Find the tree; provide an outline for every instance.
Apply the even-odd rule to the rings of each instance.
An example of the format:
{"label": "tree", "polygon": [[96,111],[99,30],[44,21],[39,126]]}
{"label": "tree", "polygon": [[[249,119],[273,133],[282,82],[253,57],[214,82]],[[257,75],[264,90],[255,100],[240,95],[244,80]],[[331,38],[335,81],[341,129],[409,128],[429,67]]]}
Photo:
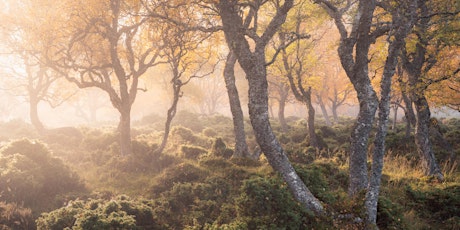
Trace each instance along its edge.
{"label": "tree", "polygon": [[331,108],[333,118],[335,123],[338,123],[338,114],[337,110],[347,102],[353,94],[353,88],[349,81],[340,74],[339,66],[334,66],[336,67],[330,68],[334,70],[332,74],[324,77],[326,79],[328,92],[327,98],[330,103],[330,110]]}
{"label": "tree", "polygon": [[[308,114],[307,120],[308,132],[310,146],[316,148],[320,148],[318,141],[315,131],[314,119],[315,117],[315,110],[312,103],[312,85],[304,86],[308,80],[305,79],[308,75],[305,68],[306,64],[305,63],[306,56],[304,55],[308,53],[304,48],[301,48],[301,42],[297,40],[296,44],[296,48],[294,52],[294,61],[292,62],[290,61],[287,53],[284,47],[281,52],[284,69],[286,72],[286,77],[288,78],[290,87],[294,95],[297,100],[303,102],[307,106]],[[286,45],[286,37],[283,37],[287,34],[280,34],[280,40],[283,47]]]}
{"label": "tree", "polygon": [[201,79],[197,79],[189,84],[184,89],[184,94],[189,100],[191,102],[197,106],[200,113],[204,115],[213,115],[218,113],[220,109],[226,106],[226,96],[225,83],[221,76],[213,75],[206,78]]}
{"label": "tree", "polygon": [[[287,0],[281,5],[276,5],[277,2],[273,2],[277,7],[273,17],[268,19],[267,25],[262,28],[259,27],[259,21],[260,17],[259,13],[263,12],[261,8],[265,2],[255,1],[250,4],[246,4],[231,0],[219,0],[216,4],[222,23],[223,29],[228,46],[234,51],[241,66],[246,74],[249,85],[249,113],[252,126],[258,143],[269,162],[274,169],[279,172],[296,199],[306,208],[318,214],[323,213],[324,209],[318,199],[312,194],[299,177],[290,163],[283,149],[274,134],[269,122],[268,111],[268,88],[266,65],[267,65],[265,51],[268,43],[273,37],[285,21],[288,12],[293,6],[293,0]],[[253,26],[251,27],[244,26],[248,24]],[[247,12],[241,15],[240,12]]]}
{"label": "tree", "polygon": [[[156,25],[146,17],[139,16],[143,10],[140,4],[134,1],[130,2],[118,0],[104,1],[100,0],[86,5],[75,3],[74,8],[80,13],[76,14],[69,12],[69,20],[64,23],[69,25],[66,29],[70,38],[65,42],[58,43],[61,51],[58,55],[50,54],[50,64],[61,71],[67,80],[82,88],[96,87],[104,91],[108,94],[112,104],[120,113],[120,119],[118,127],[121,155],[125,156],[130,154],[132,150],[131,143],[131,120],[130,115],[132,106],[139,90],[138,85],[140,77],[150,68],[160,63],[159,58],[162,44],[157,41],[158,37],[162,32],[157,29],[162,27]],[[72,70],[68,75],[64,70]]]}
{"label": "tree", "polygon": [[405,39],[410,32],[415,22],[416,4],[412,1],[402,1],[395,5],[381,3],[383,9],[391,14],[391,28],[387,37],[388,47],[387,55],[383,70],[382,78],[380,82],[380,94],[377,130],[374,141],[374,148],[372,158],[372,168],[365,200],[366,216],[366,222],[367,226],[376,226],[377,212],[377,206],[381,180],[383,165],[383,160],[385,152],[385,138],[387,133],[390,108],[392,78],[395,73],[399,55],[405,43]]}
{"label": "tree", "polygon": [[214,67],[208,73],[201,73],[211,57],[211,52],[208,50],[199,50],[204,48],[199,45],[209,36],[197,36],[195,32],[185,31],[171,23],[167,23],[163,31],[162,38],[164,45],[163,55],[165,56],[165,60],[169,67],[171,74],[171,83],[173,95],[172,103],[167,112],[167,116],[165,124],[165,129],[162,141],[159,147],[154,151],[157,153],[161,153],[165,148],[169,135],[171,123],[177,111],[177,107],[179,100],[183,95],[182,87],[188,83],[194,78],[200,78],[208,76],[214,72]]}
{"label": "tree", "polygon": [[[458,46],[458,24],[455,28],[455,19],[458,20],[459,11],[458,6],[449,1],[445,2],[420,0],[418,2],[418,19],[410,39],[405,46],[401,55],[402,65],[408,77],[407,84],[410,94],[410,98],[414,104],[416,109],[415,142],[418,151],[421,157],[425,173],[435,177],[441,182],[444,178],[443,174],[435,158],[431,142],[429,138],[429,130],[431,113],[426,94],[428,87],[433,84],[441,82],[458,74],[460,70],[458,67],[458,61],[451,63],[454,67],[445,66],[437,67],[441,62],[443,50],[448,49],[453,46]],[[444,71],[435,71],[440,69]]]}
{"label": "tree", "polygon": [[[9,5],[11,11],[6,15],[4,32],[7,41],[8,51],[11,55],[12,59],[10,66],[6,67],[10,81],[10,87],[15,93],[26,97],[29,104],[29,115],[32,125],[40,132],[45,131],[45,127],[39,117],[38,105],[41,101],[46,102],[53,108],[61,104],[74,94],[72,89],[68,92],[61,90],[64,85],[59,81],[60,75],[46,65],[46,53],[54,51],[53,42],[56,37],[51,31],[55,21],[62,17],[58,13],[63,5],[51,6],[50,2],[44,0],[42,1],[20,1]],[[26,16],[19,12],[27,12]],[[37,6],[40,6],[40,10],[37,10]],[[48,26],[42,26],[48,23]]]}
{"label": "tree", "polygon": [[[354,196],[366,188],[368,183],[367,172],[367,148],[370,133],[378,105],[378,99],[376,93],[373,88],[368,74],[369,66],[368,68],[369,59],[368,57],[370,45],[374,42],[380,31],[376,30],[372,31],[372,21],[376,3],[374,0],[368,1],[359,1],[357,6],[350,1],[346,1],[344,5],[339,7],[327,0],[317,0],[316,2],[322,5],[334,21],[339,31],[340,37],[340,42],[338,52],[341,63],[357,94],[359,105],[359,113],[351,137],[349,164],[350,176],[349,195]],[[352,16],[351,29],[349,32],[345,25],[347,18],[345,14],[352,9],[356,10],[356,14]]]}
{"label": "tree", "polygon": [[238,92],[235,81],[235,65],[237,61],[237,57],[233,50],[230,49],[225,64],[223,75],[225,82],[229,99],[231,113],[234,126],[235,142],[235,150],[233,156],[238,157],[247,157],[250,155],[248,146],[246,140],[246,136],[244,126],[244,118],[242,110]]}
{"label": "tree", "polygon": [[268,81],[269,85],[270,97],[278,102],[278,119],[280,123],[282,131],[285,132],[288,130],[288,125],[285,118],[285,109],[286,105],[290,100],[290,85],[286,82],[281,79],[277,79],[281,77],[276,74],[273,74],[273,73],[268,76],[270,77],[270,75],[272,80]]}
{"label": "tree", "polygon": [[[371,1],[359,1],[356,16],[349,34],[343,23],[343,12],[352,8],[352,4],[348,1],[344,7],[338,8],[329,1],[318,1],[329,13],[334,20],[341,36],[339,48],[339,55],[343,66],[357,93],[360,104],[360,109],[356,125],[352,134],[350,158],[350,180],[349,195],[356,195],[366,190],[364,206],[366,211],[365,216],[366,227],[371,229],[376,227],[377,203],[379,194],[385,148],[385,140],[388,124],[390,105],[391,79],[395,72],[400,51],[404,46],[406,37],[411,30],[414,22],[416,8],[413,1],[403,1],[393,4]],[[370,45],[387,32],[388,49],[380,83],[380,100],[378,100],[368,75],[369,65],[370,60],[368,58]],[[372,158],[372,166],[369,180],[367,166],[367,151],[361,147],[367,147],[369,134],[374,117],[376,101],[378,102],[379,116]],[[373,21],[377,16],[377,27],[372,29]],[[378,4],[380,14],[373,16]],[[384,20],[389,13],[392,21]],[[356,49],[355,54],[352,49]]]}

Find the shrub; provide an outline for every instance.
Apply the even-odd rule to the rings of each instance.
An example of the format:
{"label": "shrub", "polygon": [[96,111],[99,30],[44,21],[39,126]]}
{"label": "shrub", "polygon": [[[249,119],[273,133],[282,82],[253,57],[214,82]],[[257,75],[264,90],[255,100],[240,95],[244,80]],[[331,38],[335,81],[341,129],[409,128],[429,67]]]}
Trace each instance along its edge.
{"label": "shrub", "polygon": [[29,138],[36,138],[39,136],[35,128],[31,125],[22,120],[18,119],[17,119],[6,122],[0,122],[0,141],[10,141],[11,139],[22,138],[26,137]]}
{"label": "shrub", "polygon": [[91,151],[98,150],[108,150],[114,144],[118,144],[118,138],[115,132],[108,132],[103,130],[97,129],[93,130],[91,130],[87,133],[84,134],[84,137],[82,142],[82,146],[86,149]]}
{"label": "shrub", "polygon": [[27,230],[35,228],[32,213],[29,208],[25,208],[21,206],[16,203],[10,203],[0,202],[0,229],[10,229]]}
{"label": "shrub", "polygon": [[157,178],[156,185],[152,188],[152,192],[158,194],[172,188],[175,183],[194,182],[199,181],[205,178],[207,174],[204,170],[192,164],[188,163],[181,163],[168,168]]}
{"label": "shrub", "polygon": [[182,126],[174,126],[171,131],[171,134],[174,140],[176,140],[177,143],[192,143],[196,141],[196,138],[192,130]]}
{"label": "shrub", "polygon": [[162,229],[153,218],[153,210],[149,202],[141,200],[136,200],[122,195],[110,200],[97,199],[97,200],[92,199],[85,201],[76,200],[71,202],[66,206],[48,213],[44,213],[36,220],[37,228],[47,230],[71,228],[72,229]]}
{"label": "shrub", "polygon": [[195,132],[200,132],[204,129],[206,125],[203,120],[204,119],[200,119],[199,115],[185,110],[184,110],[177,112],[177,113],[173,121],[173,125],[176,126],[182,126]]}
{"label": "shrub", "polygon": [[53,207],[57,196],[76,191],[82,191],[83,187],[77,174],[69,169],[60,159],[52,157],[45,145],[39,142],[22,139],[24,140],[15,141],[0,150],[0,184],[5,185],[0,188],[1,200],[9,202],[23,203],[25,207],[30,207],[35,211],[35,209],[41,210]]}
{"label": "shrub", "polygon": [[381,196],[380,196],[378,200],[377,220],[377,224],[379,228],[384,229],[404,229],[403,215],[403,211],[401,206],[395,203],[394,203],[385,197]]}
{"label": "shrub", "polygon": [[444,189],[434,188],[426,191],[416,190],[413,189],[409,186],[406,187],[406,193],[409,199],[410,199],[415,203],[411,203],[414,209],[422,210],[421,215],[422,217],[437,220],[438,222],[442,222],[456,216],[460,213],[460,186],[456,185],[457,186],[451,186]]}
{"label": "shrub", "polygon": [[240,189],[240,196],[236,199],[238,222],[244,222],[248,229],[307,229],[311,216],[295,201],[285,185],[279,178],[268,178],[254,177],[244,181],[242,186]]}
{"label": "shrub", "polygon": [[206,127],[208,128],[205,128],[202,132],[203,135],[207,137],[214,137],[218,135],[217,131],[212,128]]}
{"label": "shrub", "polygon": [[74,127],[59,127],[61,128],[50,129],[45,131],[44,136],[47,143],[58,143],[63,146],[68,147],[74,147],[72,148],[78,147],[81,143],[83,139],[83,135],[81,131],[78,129]]}
{"label": "shrub", "polygon": [[201,147],[190,145],[181,145],[181,156],[188,159],[197,159],[200,158],[198,157],[207,153],[207,150]]}
{"label": "shrub", "polygon": [[227,158],[227,159],[231,157],[233,155],[233,151],[230,149],[228,149],[222,138],[218,137],[213,142],[212,148],[211,150],[211,154],[215,156]]}
{"label": "shrub", "polygon": [[206,223],[211,223],[216,220],[219,214],[220,206],[221,195],[216,192],[219,188],[212,184],[206,183],[176,183],[170,190],[163,193],[161,197],[155,201],[154,215],[162,224],[167,225],[172,229],[182,229],[186,226],[191,226],[193,225],[202,226]]}

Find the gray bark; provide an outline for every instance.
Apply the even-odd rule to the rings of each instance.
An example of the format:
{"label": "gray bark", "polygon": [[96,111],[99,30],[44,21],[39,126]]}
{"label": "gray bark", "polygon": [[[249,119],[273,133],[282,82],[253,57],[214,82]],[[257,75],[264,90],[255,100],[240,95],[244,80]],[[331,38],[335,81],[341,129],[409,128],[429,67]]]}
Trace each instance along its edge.
{"label": "gray bark", "polygon": [[396,130],[397,120],[398,115],[398,111],[399,107],[396,105],[394,106],[393,107],[393,122],[391,128],[392,130]]}
{"label": "gray bark", "polygon": [[283,179],[287,184],[295,199],[301,203],[306,208],[318,214],[322,214],[324,211],[323,207],[317,198],[307,188],[290,163],[284,151],[275,136],[269,122],[268,111],[268,85],[266,73],[265,48],[269,41],[284,22],[285,22],[287,13],[293,7],[293,0],[286,0],[276,13],[261,36],[254,35],[255,47],[253,53],[249,44],[245,37],[245,33],[242,19],[236,1],[220,0],[218,6],[225,36],[228,45],[233,48],[238,58],[240,64],[247,76],[249,85],[249,113],[251,122],[257,141],[268,161],[275,171],[279,172]]}
{"label": "gray bark", "polygon": [[336,125],[339,121],[337,111],[338,107],[336,103],[334,101],[331,106],[331,109],[333,117],[334,123],[336,123]]}
{"label": "gray bark", "polygon": [[443,181],[444,177],[434,155],[431,141],[429,137],[430,115],[430,111],[428,103],[424,95],[419,95],[416,100],[414,100],[415,107],[417,111],[416,116],[417,120],[415,130],[415,142],[418,151],[421,157],[424,169],[426,174],[436,177],[439,181]]}
{"label": "gray bark", "polygon": [[417,35],[418,40],[415,46],[415,51],[409,53],[404,48],[401,57],[403,61],[403,67],[407,74],[409,79],[408,81],[410,88],[410,96],[415,106],[416,111],[415,142],[418,152],[422,160],[424,169],[426,174],[435,177],[440,181],[444,181],[444,177],[435,158],[431,142],[429,138],[429,126],[431,113],[424,93],[430,84],[424,81],[423,76],[427,74],[430,69],[434,66],[437,60],[426,52],[429,44],[429,39],[426,35],[428,31],[430,22],[430,13],[425,1],[421,0],[418,3],[418,14],[419,20],[414,31]]}
{"label": "gray bark", "polygon": [[403,2],[397,9],[392,10],[392,24],[394,29],[390,31],[390,34],[394,34],[394,38],[390,43],[388,49],[388,55],[384,66],[384,70],[381,82],[381,93],[379,105],[378,120],[377,130],[374,142],[374,146],[372,162],[372,168],[365,200],[366,216],[366,225],[370,228],[376,227],[377,213],[378,198],[380,190],[380,186],[383,166],[383,160],[385,152],[385,138],[387,133],[390,108],[391,90],[392,78],[395,72],[399,54],[402,48],[405,44],[404,40],[410,31],[414,22],[416,5],[413,1],[409,1],[410,6],[405,6]]}
{"label": "gray bark", "polygon": [[415,114],[413,109],[413,105],[412,101],[408,95],[407,83],[402,79],[401,75],[398,80],[400,91],[401,89],[401,96],[405,106],[404,111],[406,121],[405,136],[407,138],[409,138],[411,133],[412,129],[411,127],[415,126],[416,122]]}
{"label": "gray bark", "polygon": [[368,65],[369,61],[368,57],[369,51],[369,47],[376,37],[371,34],[371,28],[373,15],[376,5],[375,0],[360,0],[358,3],[358,9],[350,32],[348,32],[343,21],[343,12],[351,6],[347,5],[345,9],[338,9],[334,4],[327,0],[316,0],[329,14],[333,18],[340,35],[340,42],[338,52],[342,65],[357,94],[359,105],[359,112],[358,117],[351,135],[350,153],[349,162],[349,174],[350,182],[348,192],[350,196],[355,196],[361,191],[367,188],[368,184],[367,155],[368,140],[378,105],[378,99],[369,79],[368,72]]}
{"label": "gray bark", "polygon": [[241,108],[238,91],[235,82],[235,78],[234,69],[237,58],[233,51],[230,50],[225,64],[223,76],[224,76],[226,86],[230,104],[230,108],[232,115],[234,128],[235,142],[235,146],[234,157],[249,157],[249,149],[246,140],[246,136],[244,128],[244,119],[243,112]]}

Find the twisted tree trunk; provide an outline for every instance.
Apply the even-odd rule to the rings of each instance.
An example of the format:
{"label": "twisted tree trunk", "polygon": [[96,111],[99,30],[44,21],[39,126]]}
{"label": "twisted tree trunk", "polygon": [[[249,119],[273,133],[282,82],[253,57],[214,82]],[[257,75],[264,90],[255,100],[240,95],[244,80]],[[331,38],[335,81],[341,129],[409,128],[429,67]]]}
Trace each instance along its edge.
{"label": "twisted tree trunk", "polygon": [[285,153],[273,132],[269,122],[268,109],[268,85],[266,73],[265,48],[269,41],[284,22],[285,22],[287,13],[293,7],[293,0],[286,0],[282,6],[277,11],[262,36],[255,40],[255,49],[253,53],[245,36],[245,32],[237,1],[220,0],[218,4],[219,11],[223,26],[223,29],[228,46],[233,48],[240,64],[246,74],[249,85],[249,112],[251,123],[253,127],[256,139],[271,166],[279,173],[287,184],[294,197],[298,201],[306,208],[318,214],[322,214],[324,210],[320,202],[309,190],[295,171],[288,159]]}
{"label": "twisted tree trunk", "polygon": [[241,108],[238,91],[235,82],[235,78],[234,69],[237,58],[234,52],[230,50],[226,60],[223,76],[224,76],[226,86],[233,120],[235,139],[235,150],[233,156],[236,157],[246,157],[250,156],[248,146],[246,140],[246,136],[244,128],[244,119],[243,112]]}

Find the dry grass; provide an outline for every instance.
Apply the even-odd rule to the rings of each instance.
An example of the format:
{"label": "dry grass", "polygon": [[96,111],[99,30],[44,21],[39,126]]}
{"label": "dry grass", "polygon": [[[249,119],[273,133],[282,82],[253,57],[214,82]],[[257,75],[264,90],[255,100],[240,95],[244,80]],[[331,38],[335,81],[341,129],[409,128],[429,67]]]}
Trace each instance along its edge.
{"label": "dry grass", "polygon": [[425,176],[422,167],[420,163],[413,163],[419,161],[413,158],[409,159],[407,157],[399,155],[393,155],[391,151],[389,151],[384,158],[384,164],[383,173],[389,176],[391,180],[395,182],[405,180],[419,179]]}

